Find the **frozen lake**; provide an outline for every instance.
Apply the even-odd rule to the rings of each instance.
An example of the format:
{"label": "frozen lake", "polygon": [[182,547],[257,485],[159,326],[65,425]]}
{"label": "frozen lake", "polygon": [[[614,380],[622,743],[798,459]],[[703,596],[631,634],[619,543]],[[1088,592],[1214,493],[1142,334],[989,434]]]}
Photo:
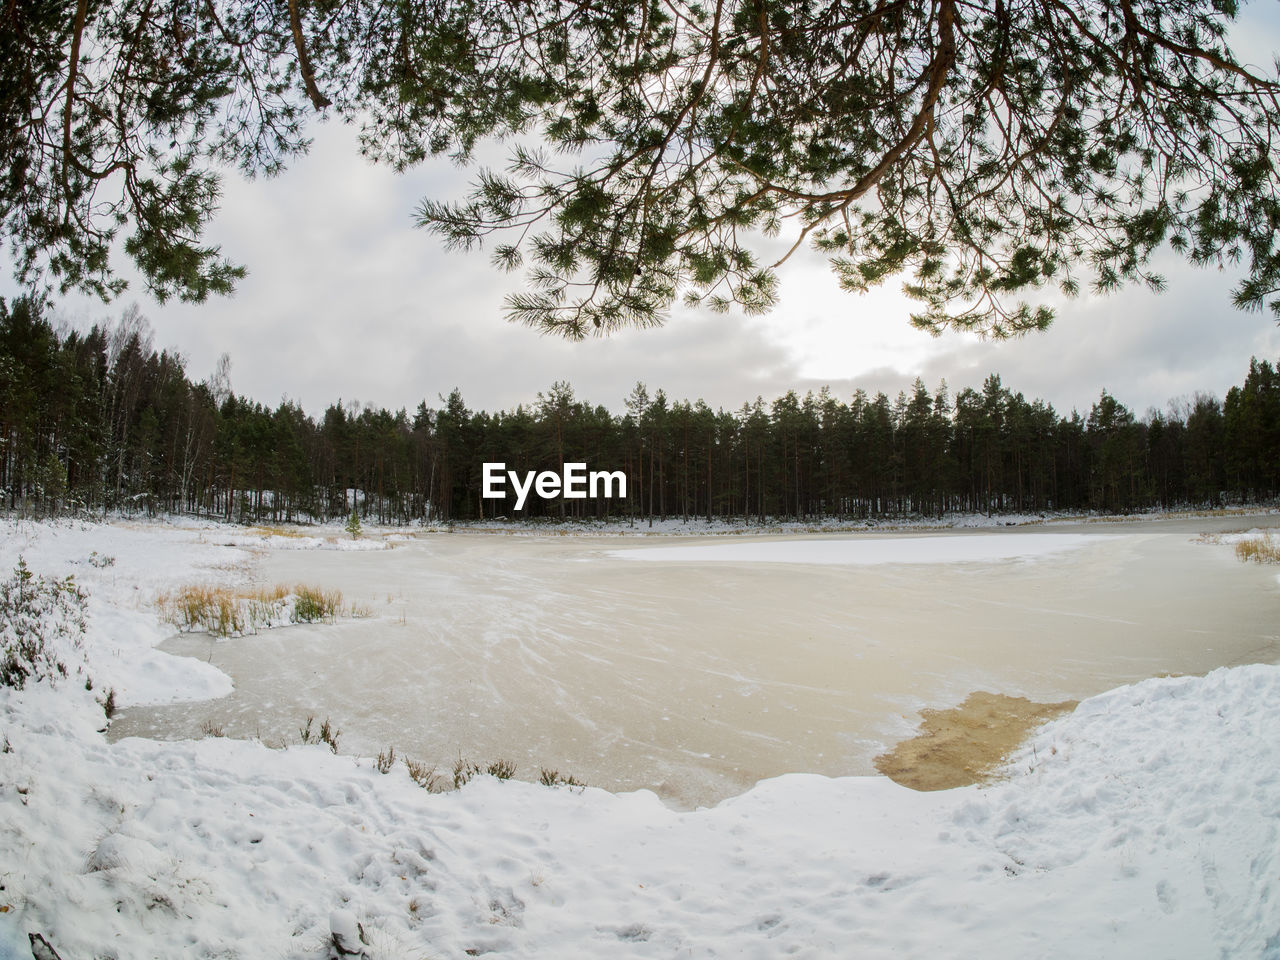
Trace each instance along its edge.
{"label": "frozen lake", "polygon": [[1280,524],[1275,516],[1040,526],[993,531],[730,538],[540,537],[463,532],[424,535],[383,552],[265,551],[255,574],[262,582],[305,582],[336,589],[374,609],[375,619],[276,630],[217,643],[200,634],[176,637],[164,649],[209,661],[234,677],[236,692],[224,700],[122,711],[110,736],[196,737],[207,721],[231,735],[294,739],[308,714],[342,729],[341,750],[371,756],[386,746],[449,771],[455,758],[515,760],[521,778],[536,779],[540,765],[616,791],[649,787],[677,806],[707,805],[780,773],[871,774],[873,757],[915,730],[919,708],[952,706],[977,689],[1050,701],[1079,698],[1160,673],[1201,673],[1218,666],[1280,660],[1280,587],[1274,567],[1240,563],[1228,546],[1197,541],[1201,533]]}

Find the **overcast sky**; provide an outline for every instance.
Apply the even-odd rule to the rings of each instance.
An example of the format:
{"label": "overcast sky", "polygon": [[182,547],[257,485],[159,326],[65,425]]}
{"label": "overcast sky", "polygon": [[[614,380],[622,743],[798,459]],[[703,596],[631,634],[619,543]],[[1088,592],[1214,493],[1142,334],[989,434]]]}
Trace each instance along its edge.
{"label": "overcast sky", "polygon": [[[1235,311],[1230,304],[1231,272],[1194,270],[1175,258],[1163,257],[1169,288],[1160,295],[1133,288],[1104,299],[1086,296],[1061,302],[1053,328],[1015,341],[985,342],[964,334],[934,338],[911,329],[906,316],[913,305],[891,283],[867,296],[842,293],[821,257],[799,253],[783,270],[781,304],[764,319],[677,309],[664,327],[569,344],[503,320],[503,296],[521,281],[490,266],[485,253],[445,253],[436,237],[412,226],[412,211],[423,196],[455,200],[464,194],[469,176],[441,159],[399,176],[359,159],[353,129],[329,123],[315,126],[313,150],[278,179],[247,182],[229,173],[222,209],[207,236],[250,272],[233,297],[198,305],[154,303],[136,279],[121,300],[107,306],[81,298],[66,298],[61,309],[78,326],[117,315],[135,299],[155,329],[155,346],[182,353],[193,381],[207,377],[224,351],[231,355],[233,390],[272,406],[287,396],[315,415],[338,398],[412,410],[423,399],[433,406],[456,385],[471,409],[510,409],[533,400],[555,380],[568,380],[579,398],[618,409],[636,381],[718,407],[736,408],[745,401],[829,385],[843,399],[859,388],[896,394],[920,375],[932,390],[945,377],[953,394],[996,371],[1010,389],[1085,413],[1104,387],[1138,414],[1201,390],[1220,396],[1243,380],[1251,356],[1280,360],[1280,330],[1269,315]],[[1280,2],[1259,0],[1246,8],[1237,31],[1237,51],[1251,62],[1267,64],[1280,45]],[[0,291],[13,295],[7,277]]]}

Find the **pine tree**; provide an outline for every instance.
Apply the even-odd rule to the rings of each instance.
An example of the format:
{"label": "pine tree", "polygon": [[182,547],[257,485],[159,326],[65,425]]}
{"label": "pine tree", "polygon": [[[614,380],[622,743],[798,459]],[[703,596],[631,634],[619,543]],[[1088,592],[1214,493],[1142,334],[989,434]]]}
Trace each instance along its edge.
{"label": "pine tree", "polygon": [[362,528],[360,519],[357,510],[353,507],[347,520],[345,525],[345,529],[353,539],[359,539],[362,534]]}
{"label": "pine tree", "polygon": [[8,174],[0,183],[0,234],[13,248],[19,277],[111,297],[125,286],[112,260],[122,246],[155,296],[199,300],[229,291],[244,271],[201,238],[216,210],[225,168],[273,175],[307,147],[306,119],[330,115],[360,125],[361,152],[400,171],[441,153],[472,164],[486,139],[518,143],[505,172],[479,169],[469,198],[458,204],[423,201],[416,218],[454,247],[473,247],[506,229],[514,240],[489,246],[498,265],[519,270],[528,257],[529,286],[508,301],[511,318],[571,337],[657,322],[678,299],[761,312],[777,300],[776,266],[758,237],[790,230],[791,250],[810,243],[830,259],[843,287],[860,291],[906,271],[919,326],[974,328],[999,335],[1045,326],[1052,314],[1020,299],[1049,284],[1070,294],[1087,284],[1103,292],[1132,281],[1161,285],[1147,267],[1151,253],[1167,242],[1197,265],[1247,257],[1247,276],[1234,293],[1238,306],[1280,310],[1280,180],[1275,149],[1280,123],[1278,76],[1241,63],[1225,40],[1240,5],[1233,0],[1112,0],[1017,4],[996,0],[885,3],[878,0],[735,0],[623,0],[354,4],[25,0],[0,11],[0,150]]}

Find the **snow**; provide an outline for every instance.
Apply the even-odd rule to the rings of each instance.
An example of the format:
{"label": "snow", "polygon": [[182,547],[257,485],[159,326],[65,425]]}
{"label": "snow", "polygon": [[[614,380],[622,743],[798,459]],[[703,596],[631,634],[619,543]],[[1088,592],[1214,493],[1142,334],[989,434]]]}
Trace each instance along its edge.
{"label": "snow", "polygon": [[1242,542],[1273,536],[1273,530],[1266,528],[1254,527],[1247,530],[1230,531],[1212,535],[1204,538],[1210,542],[1232,545]]}
{"label": "snow", "polygon": [[655,562],[756,562],[865,565],[894,563],[926,564],[1029,560],[1083,547],[1105,538],[1097,535],[1063,534],[1028,534],[1019,536],[979,534],[966,536],[908,536],[889,538],[824,539],[820,540],[792,539],[644,548],[611,552],[612,556]]}
{"label": "snow", "polygon": [[10,521],[0,526],[0,576],[8,576],[21,556],[36,574],[62,577],[70,575],[89,592],[88,612],[93,628],[84,651],[87,672],[100,692],[114,689],[118,706],[224,697],[233,690],[230,678],[207,664],[192,659],[172,657],[153,648],[173,632],[158,620],[150,603],[158,592],[184,582],[230,583],[241,577],[252,556],[245,550],[203,543],[208,527],[150,523],[143,528],[125,524],[74,522],[40,524]]}
{"label": "snow", "polygon": [[[526,958],[815,957],[1280,957],[1280,666],[1257,664],[1215,670],[1207,676],[1151,679],[1084,701],[1074,713],[1046,726],[1010,763],[1005,780],[925,795],[876,777],[831,779],[801,772],[776,778],[709,809],[677,813],[648,791],[620,794],[478,777],[458,792],[431,795],[413,783],[402,766],[380,775],[371,760],[333,754],[320,745],[275,749],[250,741],[105,742],[96,694],[69,680],[0,691],[0,822],[0,957],[29,957],[28,933],[42,933],[63,957],[331,957],[335,938],[373,958],[490,955]],[[0,560],[11,568],[19,551],[40,575],[73,573],[92,596],[85,659],[135,701],[212,696],[218,685],[196,666],[150,649],[164,634],[146,605],[147,594],[191,577],[243,578],[254,556],[199,526],[8,525],[0,533]],[[108,567],[87,562],[92,551],[116,558]]]}
{"label": "snow", "polygon": [[353,539],[346,535],[342,537],[332,536],[324,537],[269,534],[233,534],[218,538],[218,542],[228,546],[236,546],[250,548],[267,548],[281,550],[313,550],[364,551],[391,549],[392,538],[383,539]]}

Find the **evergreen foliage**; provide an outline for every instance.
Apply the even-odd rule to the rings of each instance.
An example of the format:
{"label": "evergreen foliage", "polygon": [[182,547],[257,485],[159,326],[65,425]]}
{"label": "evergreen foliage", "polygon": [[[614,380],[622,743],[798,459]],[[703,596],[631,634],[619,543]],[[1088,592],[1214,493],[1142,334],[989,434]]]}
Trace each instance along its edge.
{"label": "evergreen foliage", "polygon": [[[509,301],[512,318],[571,337],[656,322],[676,299],[764,311],[777,299],[775,266],[806,242],[829,257],[844,287],[860,291],[905,270],[920,326],[976,328],[999,335],[1045,326],[1051,313],[1021,299],[1042,287],[1110,290],[1126,282],[1162,283],[1147,267],[1151,252],[1167,242],[1196,264],[1243,260],[1249,270],[1234,295],[1239,306],[1280,310],[1280,177],[1275,166],[1280,87],[1275,74],[1241,64],[1225,40],[1240,5],[1234,0],[934,0],[917,4],[879,0],[593,0],[334,2],[330,0],[167,0],[23,0],[0,11],[0,156],[0,233],[11,243],[19,277],[111,296],[123,286],[111,260],[118,239],[156,296],[198,300],[228,291],[244,271],[200,239],[217,206],[223,168],[273,175],[306,148],[304,121],[318,113],[360,124],[361,151],[400,170],[442,153],[470,166],[480,142],[506,138],[514,152],[505,170],[477,169],[471,196],[458,204],[425,199],[416,217],[452,246],[472,247],[500,232],[492,259],[509,270],[528,265],[528,286]],[[761,237],[785,240],[775,253]]]}
{"label": "evergreen foliage", "polygon": [[1267,360],[1255,360],[1223,402],[1202,394],[1139,418],[1105,390],[1086,414],[1062,415],[1041,400],[1028,400],[992,374],[979,389],[931,391],[919,380],[895,397],[857,391],[846,402],[825,389],[802,396],[791,390],[768,405],[761,398],[728,412],[635,385],[619,413],[577,398],[567,383],[555,383],[530,406],[492,413],[470,410],[455,389],[435,409],[422,402],[413,414],[336,401],[315,419],[288,401],[273,410],[220,386],[190,383],[179,358],[153,349],[145,320],[131,309],[110,329],[56,332],[35,299],[0,304],[0,504],[25,516],[84,509],[184,513],[254,523],[347,519],[365,517],[382,524],[511,516],[514,500],[481,500],[483,462],[502,460],[510,471],[560,471],[566,462],[585,462],[592,469],[621,470],[627,475],[627,499],[529,500],[521,517],[856,518],[961,512],[1072,510],[1121,511],[1280,497],[1280,372]]}
{"label": "evergreen foliage", "polygon": [[81,673],[84,658],[80,655],[85,627],[87,595],[75,584],[74,578],[56,579],[34,574],[20,556],[12,575],[0,581],[0,686],[22,688],[28,680],[66,678],[72,665]]}

